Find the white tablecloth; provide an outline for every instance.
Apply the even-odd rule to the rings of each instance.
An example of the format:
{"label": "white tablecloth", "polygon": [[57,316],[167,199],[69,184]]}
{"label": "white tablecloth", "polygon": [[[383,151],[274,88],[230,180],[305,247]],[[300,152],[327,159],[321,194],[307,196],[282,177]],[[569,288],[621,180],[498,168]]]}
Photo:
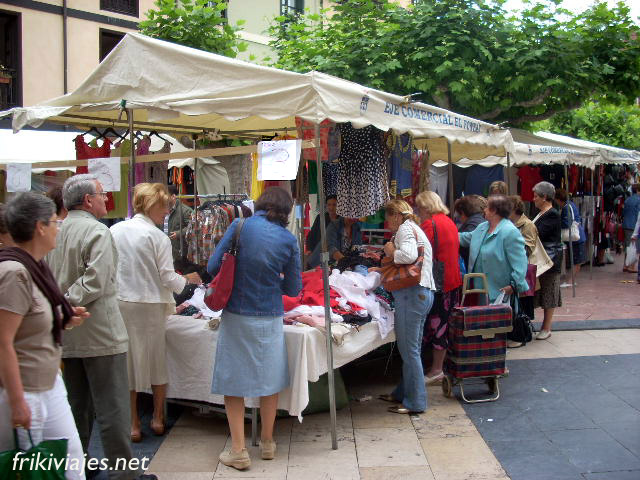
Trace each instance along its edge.
{"label": "white tablecloth", "polygon": [[[167,358],[169,383],[167,397],[171,398],[201,401],[216,404],[224,404],[223,396],[211,394],[211,384],[218,331],[209,329],[206,320],[183,316],[170,316],[167,322]],[[299,417],[309,402],[307,381],[316,382],[327,370],[326,340],[323,333],[316,329],[308,326],[292,326],[284,325],[288,353],[289,369],[291,379],[290,386],[279,395],[278,408],[288,411],[290,415]],[[342,346],[333,345],[334,367],[338,368],[386,343],[394,341],[396,337],[392,331],[383,341],[380,335],[376,322],[371,322],[346,335]],[[259,399],[249,399],[244,400],[249,407],[257,407]]]}

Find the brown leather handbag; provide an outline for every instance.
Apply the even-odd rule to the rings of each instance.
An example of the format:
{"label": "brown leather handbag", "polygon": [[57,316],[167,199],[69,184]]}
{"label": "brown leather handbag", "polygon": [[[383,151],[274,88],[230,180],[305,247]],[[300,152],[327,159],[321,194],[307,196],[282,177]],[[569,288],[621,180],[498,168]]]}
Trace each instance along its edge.
{"label": "brown leather handbag", "polygon": [[[424,256],[424,247],[418,245],[418,257],[414,263],[410,264],[395,264],[392,257],[383,257],[379,271],[381,276],[382,286],[388,291],[396,291],[404,288],[408,288],[419,284],[421,279],[421,273]],[[417,244],[418,242],[418,237],[414,227],[413,231]]]}

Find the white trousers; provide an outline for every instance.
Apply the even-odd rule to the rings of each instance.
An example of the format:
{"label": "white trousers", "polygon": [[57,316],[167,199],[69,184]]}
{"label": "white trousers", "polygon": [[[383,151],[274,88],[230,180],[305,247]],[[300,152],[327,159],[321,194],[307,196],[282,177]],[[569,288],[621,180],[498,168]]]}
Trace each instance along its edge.
{"label": "white trousers", "polygon": [[[82,447],[67,397],[66,388],[59,372],[52,389],[44,392],[24,392],[25,400],[31,411],[31,435],[35,445],[45,440],[52,440],[66,438],[68,442],[68,453],[69,461],[68,465],[78,467],[74,469],[68,469],[65,475],[67,480],[85,480],[84,465],[84,458]],[[0,451],[13,450],[15,446],[11,418],[11,410],[6,390],[0,387]],[[28,450],[31,446],[26,430],[18,428],[18,438],[21,448]]]}

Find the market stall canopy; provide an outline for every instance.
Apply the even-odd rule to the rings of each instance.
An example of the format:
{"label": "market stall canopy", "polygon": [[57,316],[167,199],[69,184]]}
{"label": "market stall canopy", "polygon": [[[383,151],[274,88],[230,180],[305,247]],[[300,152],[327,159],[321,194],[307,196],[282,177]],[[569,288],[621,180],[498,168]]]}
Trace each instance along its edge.
{"label": "market stall canopy", "polygon": [[565,142],[569,143],[576,148],[590,149],[596,151],[602,158],[602,163],[611,164],[640,163],[640,151],[630,150],[623,149],[594,142],[559,135],[547,132],[537,132],[536,135],[552,141],[560,139]]}
{"label": "market stall canopy", "polygon": [[384,131],[408,132],[416,138],[444,138],[452,142],[489,146],[513,151],[513,142],[509,131],[490,124],[418,102],[411,102],[409,98],[383,92],[315,71],[301,74],[253,64],[151,38],[130,32],[75,91],[33,107],[15,108],[0,115],[12,115],[14,131],[29,125],[39,127],[45,120],[81,126],[126,126],[125,118],[118,122],[122,107],[134,110],[135,128],[147,130],[154,128],[165,132],[188,133],[218,132],[225,135],[295,131],[295,116],[316,123],[328,119],[339,123],[350,122],[356,127],[372,125]]}

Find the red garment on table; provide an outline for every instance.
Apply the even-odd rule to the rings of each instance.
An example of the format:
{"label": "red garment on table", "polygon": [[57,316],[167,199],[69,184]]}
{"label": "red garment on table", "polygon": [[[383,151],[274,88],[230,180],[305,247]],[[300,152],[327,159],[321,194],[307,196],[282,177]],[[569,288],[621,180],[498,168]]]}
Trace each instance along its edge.
{"label": "red garment on table", "polygon": [[[301,305],[316,306],[324,306],[324,296],[322,270],[319,266],[317,269],[305,272],[301,274],[303,287],[301,293],[296,297],[291,297],[283,295],[283,301],[284,311],[288,312]],[[330,288],[330,306],[333,312],[342,315],[349,313],[353,313],[364,310],[361,306],[348,301],[350,310],[345,310],[341,308],[337,299],[341,296],[334,289]]]}
{"label": "red garment on table", "polygon": [[533,201],[533,187],[544,179],[540,176],[540,169],[537,167],[525,166],[520,168],[519,167],[517,174],[520,179],[521,188],[520,193],[521,199],[524,201]]}
{"label": "red garment on table", "polygon": [[[424,221],[421,226],[432,246],[432,251],[437,251],[436,259],[444,263],[444,283],[443,287],[445,293],[453,290],[461,286],[462,282],[459,264],[459,240],[457,227],[450,218],[442,213],[439,213],[432,216],[432,218]],[[434,243],[434,235],[432,223],[432,219],[436,226],[438,240],[437,247]]]}
{"label": "red garment on table", "polygon": [[[74,139],[76,150],[76,156],[77,160],[82,160],[94,158],[108,158],[111,154],[111,142],[108,138],[104,138],[102,146],[98,147],[90,147],[85,141],[83,136],[79,135]],[[105,203],[108,212],[116,208],[112,193],[108,191]],[[88,166],[78,166],[76,169],[76,174],[85,174],[89,173]]]}

